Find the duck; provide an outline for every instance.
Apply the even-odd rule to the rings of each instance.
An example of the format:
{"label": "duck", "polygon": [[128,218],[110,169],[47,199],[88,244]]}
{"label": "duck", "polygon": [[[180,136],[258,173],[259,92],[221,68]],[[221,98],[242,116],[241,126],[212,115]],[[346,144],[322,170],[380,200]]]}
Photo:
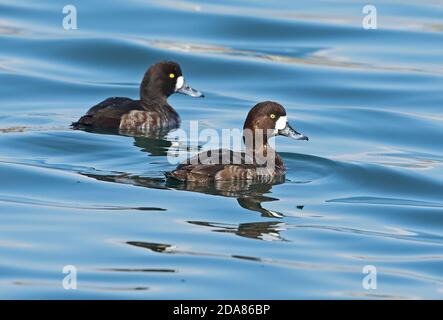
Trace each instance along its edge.
{"label": "duck", "polygon": [[224,181],[252,180],[267,183],[271,182],[277,178],[284,177],[286,170],[283,160],[270,145],[268,139],[275,136],[283,136],[298,140],[309,140],[308,137],[298,132],[289,124],[285,108],[279,103],[271,101],[265,101],[257,104],[249,111],[243,126],[243,139],[245,146],[245,151],[237,152],[227,149],[210,150],[202,152],[178,165],[175,170],[164,173],[167,180],[183,183],[199,183],[203,184]]}
{"label": "duck", "polygon": [[175,93],[179,93],[195,97],[205,97],[201,92],[189,86],[185,80],[180,65],[172,61],[162,61],[152,65],[145,73],[140,86],[140,99],[136,100],[126,97],[112,97],[105,100],[90,108],[85,115],[80,118],[77,122],[72,123],[73,129],[116,129],[126,131],[134,131],[153,132],[162,130],[167,131],[179,127],[181,119],[178,113],[168,104],[167,100],[169,96]]}

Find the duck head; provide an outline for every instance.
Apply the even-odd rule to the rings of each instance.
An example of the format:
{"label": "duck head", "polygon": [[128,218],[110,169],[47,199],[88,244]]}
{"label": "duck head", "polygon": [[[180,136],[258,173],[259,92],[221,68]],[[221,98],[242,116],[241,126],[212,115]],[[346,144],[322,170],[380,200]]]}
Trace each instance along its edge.
{"label": "duck head", "polygon": [[171,95],[175,93],[180,93],[195,97],[205,97],[200,91],[194,89],[187,84],[182,73],[182,71],[178,63],[170,61],[164,61],[155,64],[150,67],[145,74],[140,87],[140,96],[142,100],[150,101],[153,100],[155,101],[160,99],[164,100]]}
{"label": "duck head", "polygon": [[[263,138],[262,143],[266,146],[268,138],[279,135],[298,140],[309,140],[308,137],[298,132],[289,124],[286,112],[283,106],[278,103],[270,101],[257,103],[249,112],[244,125],[244,139],[246,143],[245,133],[248,132],[252,133],[254,142],[258,133],[261,133]],[[254,143],[255,148],[259,147],[255,141]]]}

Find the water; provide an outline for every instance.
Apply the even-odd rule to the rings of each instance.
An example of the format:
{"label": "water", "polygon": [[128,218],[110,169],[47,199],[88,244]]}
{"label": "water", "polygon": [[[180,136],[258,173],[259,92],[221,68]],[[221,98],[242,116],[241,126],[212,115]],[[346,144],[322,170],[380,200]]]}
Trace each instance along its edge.
{"label": "water", "polygon": [[[378,8],[378,30],[364,30],[361,26],[363,1],[278,1],[254,2],[234,0],[224,2],[214,1],[74,1],[78,11],[78,30],[65,31],[62,27],[64,1],[0,1],[0,298],[339,298],[442,298],[443,294],[443,41],[443,1],[371,1]],[[200,120],[200,128],[241,128],[248,109],[260,100],[274,100],[284,104],[296,128],[310,137],[310,142],[277,139],[276,143],[288,169],[285,182],[273,185],[218,186],[186,190],[165,185],[162,172],[174,168],[164,155],[172,143],[166,140],[72,131],[68,125],[93,105],[111,95],[137,97],[140,78],[151,63],[166,59],[179,61],[190,84],[206,94],[205,100],[175,95],[168,100],[180,114],[186,131],[190,120]],[[67,264],[77,267],[78,290],[63,290],[63,269]],[[377,272],[377,290],[367,290],[362,285],[364,266],[375,265]]]}

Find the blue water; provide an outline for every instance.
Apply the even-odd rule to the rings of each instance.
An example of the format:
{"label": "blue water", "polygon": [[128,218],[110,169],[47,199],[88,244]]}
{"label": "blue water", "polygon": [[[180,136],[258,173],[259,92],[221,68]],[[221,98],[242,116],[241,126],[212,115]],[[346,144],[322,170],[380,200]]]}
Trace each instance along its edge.
{"label": "blue water", "polygon": [[[267,299],[322,298],[423,298],[442,299],[443,293],[443,7],[442,1],[370,1],[378,10],[378,30],[364,30],[361,25],[364,1],[184,1],[32,1],[2,0],[0,10],[0,298],[144,298],[263,298]],[[68,127],[91,106],[110,96],[137,97],[140,79],[148,66],[165,58],[179,62],[189,83],[206,94],[204,100],[175,95],[168,100],[181,115],[185,131],[190,120],[200,120],[200,128],[241,128],[248,110],[258,101],[274,100],[283,104],[296,128],[310,137],[309,142],[278,138],[275,143],[288,168],[285,182],[273,186],[253,185],[240,192],[233,186],[220,186],[211,189],[185,190],[166,186],[161,172],[175,168],[164,155],[171,146],[170,140],[90,133],[72,130]],[[78,8],[78,30],[64,30],[62,7],[70,2]],[[62,283],[66,264],[77,268],[77,290],[65,290]],[[369,264],[377,269],[377,289],[365,289],[363,268]]]}

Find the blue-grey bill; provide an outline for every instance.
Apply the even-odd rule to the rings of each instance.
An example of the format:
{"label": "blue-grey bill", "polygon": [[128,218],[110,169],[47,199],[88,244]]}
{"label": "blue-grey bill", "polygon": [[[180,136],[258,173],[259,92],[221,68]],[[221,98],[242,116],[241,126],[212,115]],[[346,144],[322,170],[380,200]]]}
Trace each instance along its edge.
{"label": "blue-grey bill", "polygon": [[308,141],[309,139],[308,137],[298,132],[289,125],[287,122],[285,128],[282,129],[278,131],[278,134],[284,136],[294,139],[299,140],[304,140]]}

